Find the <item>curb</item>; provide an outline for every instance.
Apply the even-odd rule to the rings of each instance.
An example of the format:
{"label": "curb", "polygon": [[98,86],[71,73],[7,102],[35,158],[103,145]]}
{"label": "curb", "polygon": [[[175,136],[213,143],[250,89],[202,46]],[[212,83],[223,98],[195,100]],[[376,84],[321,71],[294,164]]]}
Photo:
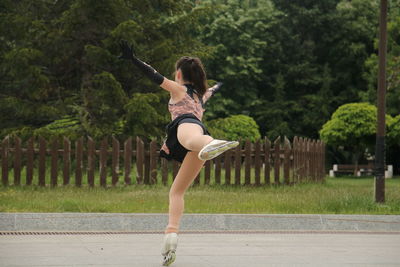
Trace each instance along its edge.
{"label": "curb", "polygon": [[[306,214],[184,214],[181,221],[180,231],[205,232],[215,231],[219,232],[230,231],[262,231],[266,232],[277,231],[323,231],[330,232],[334,231],[371,232],[400,232],[400,215],[358,215]],[[168,222],[168,214],[154,213],[82,213],[0,213],[0,231],[114,231],[137,232],[162,232]]]}

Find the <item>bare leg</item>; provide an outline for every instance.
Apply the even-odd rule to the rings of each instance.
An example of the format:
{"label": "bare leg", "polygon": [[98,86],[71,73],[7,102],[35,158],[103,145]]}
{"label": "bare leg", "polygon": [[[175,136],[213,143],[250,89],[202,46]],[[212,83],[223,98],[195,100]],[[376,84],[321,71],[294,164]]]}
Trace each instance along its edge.
{"label": "bare leg", "polygon": [[193,151],[199,151],[206,145],[212,141],[213,139],[211,136],[203,134],[203,130],[201,126],[197,124],[193,123],[182,123],[182,124],[178,126],[177,137],[180,144],[187,149]]}
{"label": "bare leg", "polygon": [[179,227],[180,219],[183,213],[184,207],[184,193],[192,183],[200,171],[204,163],[204,161],[199,160],[197,156],[197,152],[188,152],[185,157],[182,164],[172,185],[169,194],[169,222],[167,227],[164,233],[178,232]]}

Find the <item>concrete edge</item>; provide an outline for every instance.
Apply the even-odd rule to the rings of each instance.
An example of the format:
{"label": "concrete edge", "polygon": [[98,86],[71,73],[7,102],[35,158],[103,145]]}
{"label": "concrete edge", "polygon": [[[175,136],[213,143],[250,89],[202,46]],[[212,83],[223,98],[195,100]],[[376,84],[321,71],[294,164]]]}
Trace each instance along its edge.
{"label": "concrete edge", "polygon": [[[238,232],[245,231],[323,231],[382,232],[400,232],[400,215],[350,215],[328,214],[184,214],[181,221],[180,231],[225,232],[234,231]],[[168,214],[158,213],[0,213],[0,231],[103,231],[162,232],[168,222]]]}

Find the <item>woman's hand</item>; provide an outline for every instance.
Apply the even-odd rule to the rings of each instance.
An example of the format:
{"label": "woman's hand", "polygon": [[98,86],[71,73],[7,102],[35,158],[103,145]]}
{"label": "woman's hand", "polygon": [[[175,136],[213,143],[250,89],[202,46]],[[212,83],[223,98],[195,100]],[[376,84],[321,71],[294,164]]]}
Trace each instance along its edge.
{"label": "woman's hand", "polygon": [[119,43],[122,54],[122,55],[119,56],[119,59],[127,59],[132,60],[133,58],[133,45],[129,45],[127,41],[125,40],[123,40]]}
{"label": "woman's hand", "polygon": [[223,84],[222,82],[217,82],[217,84],[212,87],[212,95],[213,95],[217,92],[219,91]]}

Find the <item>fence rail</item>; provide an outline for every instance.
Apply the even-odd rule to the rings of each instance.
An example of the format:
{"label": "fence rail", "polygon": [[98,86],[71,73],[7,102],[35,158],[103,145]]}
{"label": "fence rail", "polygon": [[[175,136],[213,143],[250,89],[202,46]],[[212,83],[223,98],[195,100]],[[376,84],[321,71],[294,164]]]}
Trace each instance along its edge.
{"label": "fence rail", "polygon": [[[2,140],[0,151],[2,185],[6,186],[10,184],[10,172],[13,171],[13,185],[22,185],[21,179],[22,171],[25,170],[25,185],[33,185],[35,170],[37,174],[37,185],[42,186],[56,186],[61,183],[65,185],[73,184],[79,187],[86,183],[91,187],[95,186],[96,171],[98,174],[98,184],[104,188],[108,185],[153,184],[161,182],[165,185],[172,181],[178,172],[179,166],[178,162],[171,162],[159,157],[159,145],[155,140],[146,145],[138,136],[134,139],[130,136],[122,145],[115,137],[105,138],[97,144],[91,137],[81,138],[74,142],[73,149],[69,138],[63,138],[62,142],[57,139],[48,141],[41,137],[36,140],[32,137],[23,145],[19,137],[6,137]],[[295,137],[292,143],[286,137],[278,138],[273,142],[266,138],[253,143],[247,140],[237,147],[207,162],[193,184],[210,184],[213,177],[215,184],[254,185],[288,185],[305,181],[323,181],[325,174],[325,144],[319,140]],[[224,176],[222,181],[222,171]]]}

